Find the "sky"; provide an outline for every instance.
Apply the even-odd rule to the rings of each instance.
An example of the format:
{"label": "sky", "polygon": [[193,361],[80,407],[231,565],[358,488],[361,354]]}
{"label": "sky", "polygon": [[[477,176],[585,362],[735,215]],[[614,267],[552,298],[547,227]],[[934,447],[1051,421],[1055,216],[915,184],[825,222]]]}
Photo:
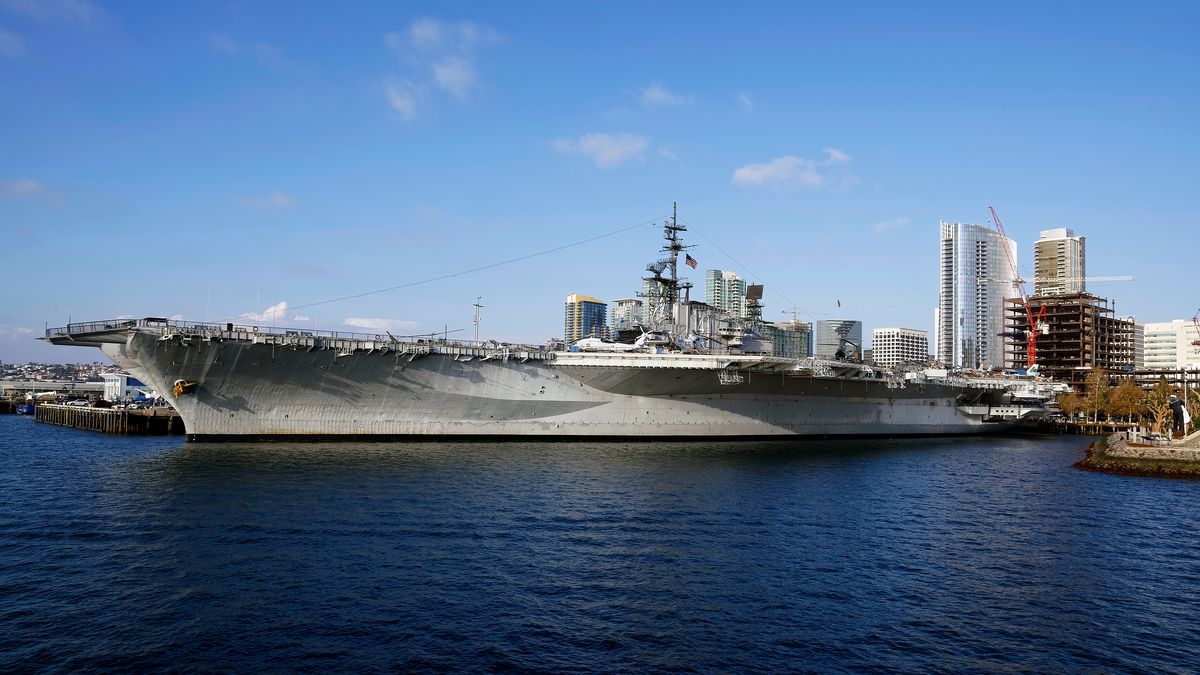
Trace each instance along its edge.
{"label": "sky", "polygon": [[446,330],[469,339],[476,298],[482,298],[480,338],[538,343],[561,334],[565,296],[631,297],[661,244],[661,223],[676,202],[698,270],[685,269],[701,295],[705,269],[731,270],[766,286],[764,318],[834,318],[861,318],[865,328],[900,326],[931,330],[938,289],[939,220],[988,224],[991,204],[1019,246],[1021,272],[1031,277],[1032,245],[1041,229],[1069,227],[1086,237],[1090,275],[1133,275],[1136,280],[1088,286],[1143,322],[1190,318],[1200,305],[1197,275],[1200,124],[1200,3],[797,3],[478,3],[116,2],[105,0],[0,0],[0,361],[92,361],[100,353],[44,344],[34,338],[65,322],[149,316],[404,335]]}

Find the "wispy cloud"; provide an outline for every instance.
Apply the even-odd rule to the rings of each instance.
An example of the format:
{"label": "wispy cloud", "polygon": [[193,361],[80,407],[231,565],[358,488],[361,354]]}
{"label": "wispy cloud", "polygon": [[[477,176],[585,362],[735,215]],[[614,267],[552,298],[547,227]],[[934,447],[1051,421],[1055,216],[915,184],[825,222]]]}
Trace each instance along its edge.
{"label": "wispy cloud", "polygon": [[0,6],[12,12],[24,15],[37,20],[48,21],[57,20],[82,23],[89,23],[103,15],[103,11],[97,6],[84,0],[0,0]]}
{"label": "wispy cloud", "polygon": [[291,317],[291,321],[302,321],[304,322],[313,320],[308,315],[296,314]]}
{"label": "wispy cloud", "polygon": [[238,41],[225,34],[214,34],[209,37],[210,46],[217,52],[227,56],[236,56],[247,55],[252,57],[261,65],[265,67],[280,70],[286,70],[292,68],[294,64],[289,60],[283,57],[281,49],[277,46],[264,42],[246,42]]}
{"label": "wispy cloud", "polygon": [[364,329],[372,331],[398,333],[408,333],[422,329],[424,324],[414,321],[400,320],[396,319],[376,318],[349,317],[343,320],[343,324],[347,326]]}
{"label": "wispy cloud", "polygon": [[0,28],[0,55],[13,59],[19,58],[25,54],[24,42],[20,36]]}
{"label": "wispy cloud", "polygon": [[405,79],[388,80],[384,84],[385,94],[390,105],[401,117],[405,121],[411,121],[418,116],[420,104],[424,97],[421,88],[409,80]]}
{"label": "wispy cloud", "polygon": [[19,178],[16,180],[7,180],[0,184],[0,196],[12,199],[20,199],[32,197],[54,197],[55,191],[31,178]]}
{"label": "wispy cloud", "polygon": [[835,148],[825,148],[825,159],[808,159],[790,155],[775,158],[765,163],[749,164],[734,170],[731,183],[742,187],[760,188],[781,192],[799,189],[814,190],[826,189],[833,190],[848,189],[858,184],[859,180],[847,167],[852,158],[844,152]]}
{"label": "wispy cloud", "polygon": [[754,109],[755,105],[752,99],[748,94],[743,92],[744,93],[738,93],[736,98],[739,104],[748,112]]}
{"label": "wispy cloud", "polygon": [[665,159],[672,160],[677,160],[678,156],[674,152],[667,148],[663,147],[658,147],[656,151],[659,156]]}
{"label": "wispy cloud", "polygon": [[0,339],[6,339],[13,340],[26,338],[34,334],[34,330],[27,327],[16,327],[5,324],[0,324]]}
{"label": "wispy cloud", "polygon": [[650,84],[640,89],[638,98],[642,104],[650,107],[671,106],[681,105],[692,102],[692,97],[683,95],[670,90],[660,82],[653,80]]}
{"label": "wispy cloud", "polygon": [[383,44],[396,55],[405,66],[405,76],[387,78],[384,83],[384,89],[388,102],[406,122],[418,117],[427,98],[423,93],[428,89],[440,90],[460,100],[467,100],[482,86],[478,63],[479,48],[500,42],[503,37],[493,28],[467,21],[450,22],[426,17],[414,21],[406,31],[385,33]]}
{"label": "wispy cloud", "polygon": [[610,169],[620,165],[631,159],[641,156],[649,146],[649,138],[629,133],[608,134],[604,133],[588,133],[576,139],[554,139],[551,146],[558,152],[583,155],[592,159],[598,168]]}
{"label": "wispy cloud", "polygon": [[437,86],[461,99],[467,99],[471,92],[478,84],[478,75],[472,63],[465,58],[451,58],[434,64],[432,68],[434,79]]}
{"label": "wispy cloud", "polygon": [[27,178],[0,182],[0,198],[13,199],[39,199],[57,202],[62,200],[62,195],[58,191],[35,180]]}
{"label": "wispy cloud", "polygon": [[294,198],[281,192],[276,192],[265,195],[248,197],[237,200],[245,207],[261,211],[283,211],[293,208],[296,202]]}
{"label": "wispy cloud", "polygon": [[877,234],[881,234],[901,229],[907,227],[912,221],[907,217],[903,216],[875,223],[870,226],[871,231]]}
{"label": "wispy cloud", "polygon": [[40,242],[42,239],[36,232],[25,226],[18,224],[9,224],[5,227],[9,232],[11,236],[18,237],[33,242]]}
{"label": "wispy cloud", "polygon": [[235,318],[239,320],[261,322],[272,322],[285,317],[288,305],[288,301],[283,301],[271,306],[260,312],[250,312],[242,314]]}

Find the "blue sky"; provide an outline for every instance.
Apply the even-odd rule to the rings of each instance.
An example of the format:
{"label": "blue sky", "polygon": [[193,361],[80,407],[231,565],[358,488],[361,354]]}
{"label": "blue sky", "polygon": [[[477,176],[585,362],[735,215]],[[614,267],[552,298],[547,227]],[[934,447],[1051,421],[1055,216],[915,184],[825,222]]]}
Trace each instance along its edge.
{"label": "blue sky", "polygon": [[692,233],[698,287],[707,268],[731,269],[766,285],[766,317],[782,319],[795,302],[809,319],[841,313],[866,325],[930,328],[937,299],[938,220],[988,223],[987,205],[994,205],[1018,244],[1025,274],[1038,230],[1066,226],[1087,237],[1089,274],[1135,276],[1137,281],[1095,285],[1090,290],[1115,299],[1118,311],[1149,322],[1190,317],[1200,303],[1196,273],[1200,74],[1197,3],[818,3],[322,3],[124,3],[99,0],[0,0],[0,361],[91,361],[97,354],[36,343],[45,323],[151,315],[226,322],[286,302],[277,324],[406,333],[470,328],[475,296],[483,296],[483,336],[537,342],[561,333],[563,298],[574,291],[610,300],[636,293],[644,265],[658,254],[659,230],[649,225],[530,260],[395,291],[316,306],[311,303],[445,275],[561,246],[666,216],[675,200]]}

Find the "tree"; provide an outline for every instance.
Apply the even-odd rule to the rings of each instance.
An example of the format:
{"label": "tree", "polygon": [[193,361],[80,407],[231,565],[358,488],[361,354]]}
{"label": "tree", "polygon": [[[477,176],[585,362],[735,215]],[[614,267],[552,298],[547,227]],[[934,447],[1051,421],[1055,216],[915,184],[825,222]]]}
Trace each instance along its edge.
{"label": "tree", "polygon": [[1062,412],[1067,414],[1073,417],[1084,410],[1084,406],[1082,398],[1075,392],[1060,394],[1057,397],[1059,408]]}
{"label": "tree", "polygon": [[1166,433],[1170,428],[1172,416],[1169,397],[1173,393],[1173,389],[1167,381],[1165,376],[1160,376],[1159,380],[1146,397],[1146,402],[1143,412],[1151,421],[1151,429],[1153,433],[1161,435]]}
{"label": "tree", "polygon": [[1142,406],[1142,401],[1144,397],[1144,392],[1130,380],[1124,380],[1108,394],[1108,398],[1104,410],[1106,415],[1112,417],[1124,417],[1130,421],[1133,415],[1138,414]]}
{"label": "tree", "polygon": [[1084,411],[1092,415],[1094,421],[1098,421],[1098,417],[1101,411],[1104,410],[1111,390],[1106,372],[1099,368],[1094,368],[1088,376],[1085,385],[1085,391],[1083,397]]}

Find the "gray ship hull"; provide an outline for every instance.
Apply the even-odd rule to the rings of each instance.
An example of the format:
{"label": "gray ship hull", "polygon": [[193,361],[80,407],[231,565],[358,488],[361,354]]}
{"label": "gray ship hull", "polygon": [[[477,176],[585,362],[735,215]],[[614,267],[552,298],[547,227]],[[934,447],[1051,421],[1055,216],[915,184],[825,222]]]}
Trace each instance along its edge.
{"label": "gray ship hull", "polygon": [[[892,380],[822,375],[784,368],[768,359],[643,355],[589,355],[474,348],[425,347],[361,341],[340,347],[312,339],[268,339],[253,335],[211,337],[130,330],[94,340],[112,359],[166,396],[182,416],[190,440],[307,438],[506,437],[584,438],[778,438],[796,436],[891,436],[989,433],[1006,429],[1021,413],[1006,408],[988,392],[930,382],[905,384]],[[185,394],[172,392],[180,381],[194,386]],[[74,344],[90,344],[77,335]]]}

